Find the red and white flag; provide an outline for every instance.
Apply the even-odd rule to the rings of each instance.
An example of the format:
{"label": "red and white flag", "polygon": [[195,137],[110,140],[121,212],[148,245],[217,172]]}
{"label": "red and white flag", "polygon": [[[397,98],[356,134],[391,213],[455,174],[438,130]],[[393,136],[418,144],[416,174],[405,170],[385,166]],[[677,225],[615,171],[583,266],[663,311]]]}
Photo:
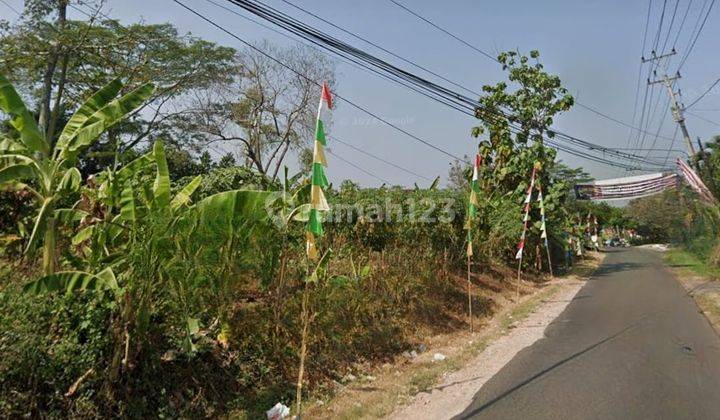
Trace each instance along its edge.
{"label": "red and white flag", "polygon": [[529,214],[533,188],[534,188],[536,175],[536,169],[534,166],[533,168],[531,176],[530,184],[528,188],[526,197],[524,201],[525,207],[524,206],[523,229],[521,239],[518,245],[518,250],[515,257],[517,260],[522,259],[523,252],[524,248],[528,222],[530,218]]}

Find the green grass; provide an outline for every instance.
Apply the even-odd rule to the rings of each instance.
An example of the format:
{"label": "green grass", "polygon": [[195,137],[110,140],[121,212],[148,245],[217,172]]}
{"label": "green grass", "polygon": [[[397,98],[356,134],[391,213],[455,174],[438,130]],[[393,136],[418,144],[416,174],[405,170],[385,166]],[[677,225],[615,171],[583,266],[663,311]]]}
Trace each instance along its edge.
{"label": "green grass", "polygon": [[665,254],[665,261],[670,267],[688,270],[698,275],[705,277],[720,277],[720,268],[711,265],[684,249],[680,248],[668,250]]}

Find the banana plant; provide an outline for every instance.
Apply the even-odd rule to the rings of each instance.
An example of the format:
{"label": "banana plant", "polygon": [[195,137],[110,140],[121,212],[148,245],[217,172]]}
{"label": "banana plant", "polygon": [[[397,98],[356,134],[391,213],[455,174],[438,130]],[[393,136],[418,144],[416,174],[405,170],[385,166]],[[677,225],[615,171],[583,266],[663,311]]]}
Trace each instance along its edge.
{"label": "banana plant", "polygon": [[0,185],[8,184],[17,189],[31,191],[40,207],[24,252],[31,256],[42,242],[43,248],[43,271],[47,276],[55,273],[56,251],[56,226],[57,220],[56,207],[59,200],[66,195],[80,189],[81,175],[76,166],[78,155],[97,140],[102,134],[136,110],[150,98],[156,88],[153,83],[147,83],[128,93],[118,97],[123,85],[119,79],[115,79],[92,95],[70,118],[55,143],[42,132],[15,89],[5,76],[0,73],[0,111],[10,116],[10,125],[16,130],[16,137],[11,137],[0,134]]}

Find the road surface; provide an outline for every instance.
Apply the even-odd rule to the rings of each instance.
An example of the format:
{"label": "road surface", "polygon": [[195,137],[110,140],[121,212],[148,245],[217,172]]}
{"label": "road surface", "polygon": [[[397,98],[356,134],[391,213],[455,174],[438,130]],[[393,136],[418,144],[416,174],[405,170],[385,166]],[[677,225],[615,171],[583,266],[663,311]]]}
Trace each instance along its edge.
{"label": "road surface", "polygon": [[546,330],[545,337],[522,351],[479,390],[470,406],[456,418],[529,419],[720,419],[720,339],[679,283],[663,265],[661,252],[639,248],[615,249],[610,248],[604,262],[564,311]]}

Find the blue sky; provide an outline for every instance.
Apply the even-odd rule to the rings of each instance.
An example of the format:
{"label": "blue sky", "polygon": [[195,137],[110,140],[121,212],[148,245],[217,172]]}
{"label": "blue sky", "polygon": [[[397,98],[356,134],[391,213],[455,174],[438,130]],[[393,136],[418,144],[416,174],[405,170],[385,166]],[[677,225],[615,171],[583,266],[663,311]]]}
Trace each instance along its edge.
{"label": "blue sky", "polygon": [[[401,0],[402,3],[486,51],[538,49],[547,70],[560,76],[564,84],[579,101],[622,121],[632,122],[643,34],[649,1],[459,1]],[[471,89],[479,91],[482,85],[495,83],[505,77],[498,65],[404,11],[387,0],[352,1],[344,0],[291,0],[307,9]],[[338,61],[338,92],[407,130],[457,155],[472,154],[476,143],[468,134],[476,121],[396,85]],[[342,103],[335,112],[332,134],[365,150],[432,178],[440,174],[445,180],[451,159],[391,129]],[[108,0],[105,12],[124,21],[173,22],[181,31],[239,49],[239,42],[202,21],[170,0]],[[687,105],[720,77],[720,58],[717,54],[717,41],[720,37],[720,10],[720,6],[712,10],[703,31],[683,68],[679,86]],[[578,106],[556,120],[555,127],[571,135],[610,147],[627,147],[630,130]],[[186,3],[247,40],[258,41],[265,38],[282,45],[292,44],[290,40],[239,18],[203,0],[185,0]],[[428,183],[336,143],[331,150],[378,177],[396,184]],[[688,16],[676,46],[679,53],[670,63],[672,73],[686,48],[692,30],[705,0],[678,0],[678,10],[668,45],[669,50],[686,8],[691,1]],[[408,66],[291,8],[279,0],[263,0],[268,4],[403,67]],[[381,181],[330,156],[329,178],[334,182],[350,177],[364,185],[379,185]],[[690,111],[709,120],[720,122],[720,84]],[[627,175],[624,171],[560,153],[560,157],[571,166],[582,166],[598,178]],[[687,122],[691,137],[707,138],[720,132],[720,127],[688,114]],[[650,131],[672,138],[675,126],[669,113],[658,112],[649,126]],[[648,45],[657,30],[664,0],[652,0]],[[667,0],[661,41],[665,36],[676,0]],[[12,16],[10,9],[0,1],[0,16]],[[670,140],[657,139],[656,148],[668,148]],[[654,95],[663,95],[662,106],[668,95],[657,85]],[[4,0],[18,9],[22,8],[22,0]],[[685,148],[679,136],[674,148]],[[652,140],[649,135],[643,147],[650,147]],[[643,54],[649,56],[649,46]]]}

